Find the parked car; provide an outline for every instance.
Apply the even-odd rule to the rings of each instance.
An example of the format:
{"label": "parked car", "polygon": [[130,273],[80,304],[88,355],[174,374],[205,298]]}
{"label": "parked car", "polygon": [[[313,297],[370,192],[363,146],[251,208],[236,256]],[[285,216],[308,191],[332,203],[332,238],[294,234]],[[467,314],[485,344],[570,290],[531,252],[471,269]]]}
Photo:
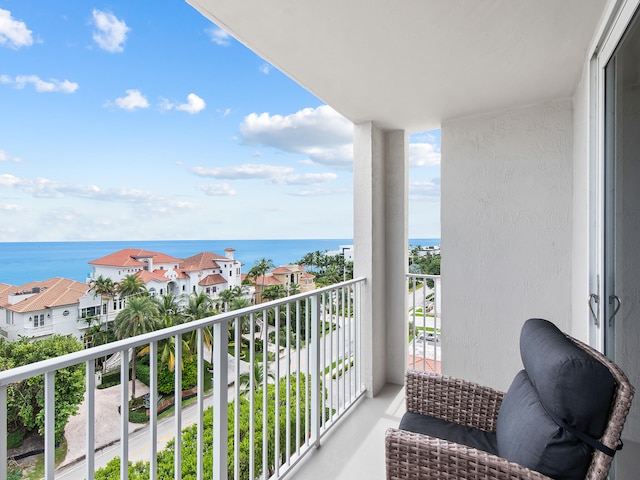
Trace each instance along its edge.
{"label": "parked car", "polygon": [[416,335],[417,340],[424,341],[435,342],[433,341],[439,342],[439,335],[437,335],[433,332],[421,332]]}

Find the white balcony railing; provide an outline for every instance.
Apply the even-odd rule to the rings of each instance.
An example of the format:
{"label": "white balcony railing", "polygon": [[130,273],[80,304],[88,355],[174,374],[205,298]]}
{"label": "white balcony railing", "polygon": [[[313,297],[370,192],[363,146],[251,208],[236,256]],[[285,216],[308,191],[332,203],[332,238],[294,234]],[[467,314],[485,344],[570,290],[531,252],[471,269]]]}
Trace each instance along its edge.
{"label": "white balcony railing", "polygon": [[[85,476],[89,480],[94,478],[95,454],[95,360],[119,353],[121,363],[120,478],[128,479],[129,441],[128,437],[129,401],[128,367],[132,351],[149,345],[150,380],[149,408],[149,470],[151,480],[158,477],[158,351],[163,341],[175,340],[175,396],[180,399],[182,387],[182,338],[187,334],[196,336],[197,378],[196,465],[182,464],[182,408],[179,401],[175,406],[175,441],[173,451],[173,475],[177,480],[190,473],[197,478],[249,478],[278,479],[286,475],[298,461],[319,444],[320,439],[364,393],[360,364],[361,294],[364,279],[356,279],[307,293],[214,316],[18,368],[0,372],[0,478],[6,478],[7,466],[7,389],[13,383],[44,374],[45,455],[45,479],[54,479],[54,448],[55,376],[58,369],[84,363],[86,371],[86,403],[87,407]],[[209,354],[213,360],[213,422],[204,425],[205,374],[204,359],[209,360]],[[261,367],[265,373],[259,381],[250,374],[247,392],[241,391],[241,367],[229,369],[231,355],[247,372]],[[205,442],[205,429],[213,429],[212,440]],[[213,333],[212,351],[207,347],[208,331]],[[213,462],[205,460],[205,455],[213,455]],[[240,417],[249,411],[249,420]]]}
{"label": "white balcony railing", "polygon": [[54,327],[53,322],[49,324],[41,325],[37,326],[25,327],[25,336],[30,337],[37,337],[54,334]]}
{"label": "white balcony railing", "polygon": [[431,372],[440,373],[441,356],[440,345],[441,324],[440,299],[440,275],[407,274],[409,297],[409,331],[408,368]]}

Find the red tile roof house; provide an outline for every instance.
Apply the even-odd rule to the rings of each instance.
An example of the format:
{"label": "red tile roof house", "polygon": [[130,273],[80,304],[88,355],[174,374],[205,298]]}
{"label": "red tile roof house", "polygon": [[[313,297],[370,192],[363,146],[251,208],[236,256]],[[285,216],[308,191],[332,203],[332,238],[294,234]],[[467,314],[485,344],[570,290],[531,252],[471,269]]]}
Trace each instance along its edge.
{"label": "red tile roof house", "polygon": [[[183,259],[175,258],[162,253],[138,249],[128,248],[89,262],[91,268],[90,281],[101,276],[119,282],[128,275],[135,274],[143,281],[151,295],[156,296],[171,294],[181,299],[183,295],[204,293],[215,300],[222,291],[241,285],[241,262],[233,258],[235,250],[231,248],[225,249],[225,257],[208,251]],[[109,320],[113,320],[117,314],[127,304],[117,297],[113,302],[113,308],[109,308]]]}
{"label": "red tile roof house", "polygon": [[94,313],[100,308],[100,300],[91,293],[87,284],[64,278],[56,277],[44,281],[32,282],[19,286],[0,284],[0,335],[10,341],[16,340],[20,337],[47,337],[55,334],[70,335],[81,338],[86,324],[82,317]]}

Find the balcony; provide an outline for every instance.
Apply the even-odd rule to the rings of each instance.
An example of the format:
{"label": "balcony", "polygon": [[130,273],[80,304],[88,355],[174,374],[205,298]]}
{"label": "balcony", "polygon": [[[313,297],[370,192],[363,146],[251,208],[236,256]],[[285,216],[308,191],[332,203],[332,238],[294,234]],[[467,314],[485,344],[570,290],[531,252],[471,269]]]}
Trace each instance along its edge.
{"label": "balcony", "polygon": [[39,337],[54,334],[54,327],[53,322],[49,324],[29,327],[25,327],[25,337]]}
{"label": "balcony", "polygon": [[[195,406],[185,407],[195,413],[194,420],[186,420],[181,404],[176,405],[171,434],[175,439],[172,464],[174,478],[179,478],[191,472],[198,478],[210,477],[213,463],[213,478],[280,478],[300,475],[305,478],[354,478],[355,472],[366,471],[369,478],[384,478],[383,432],[390,426],[396,425],[404,409],[403,388],[388,384],[373,398],[365,398],[362,352],[362,291],[366,280],[357,279],[291,297],[203,319],[0,373],[0,471],[7,470],[7,389],[9,385],[38,375],[44,375],[45,449],[45,478],[94,478],[94,471],[116,456],[126,461],[120,463],[120,478],[128,478],[127,461],[147,460],[151,478],[156,478],[166,440],[159,438],[158,402],[158,352],[165,341],[196,336],[198,375]],[[120,405],[128,405],[131,389],[126,377],[133,350],[149,346],[150,354],[149,423],[134,435],[147,437],[142,440],[150,448],[143,459],[134,450],[134,436],[129,434],[129,412],[125,407],[118,419],[120,434],[116,446],[96,452],[96,440],[100,435],[96,420],[95,360],[119,354],[121,376]],[[86,375],[84,456],[68,468],[55,471],[54,460],[55,371],[65,367],[83,364]],[[436,297],[439,277],[409,275],[407,330],[411,338],[408,363],[420,357],[425,368],[439,364],[440,348],[438,340],[430,341],[428,333],[440,331]],[[197,452],[194,465],[184,458],[182,430],[194,423]],[[182,391],[182,359],[188,355],[180,341],[174,341],[176,358],[174,378],[176,396]],[[213,360],[213,393],[204,392],[205,360]],[[206,405],[213,405],[213,420],[205,423]],[[258,370],[269,374],[245,375],[252,370]]]}

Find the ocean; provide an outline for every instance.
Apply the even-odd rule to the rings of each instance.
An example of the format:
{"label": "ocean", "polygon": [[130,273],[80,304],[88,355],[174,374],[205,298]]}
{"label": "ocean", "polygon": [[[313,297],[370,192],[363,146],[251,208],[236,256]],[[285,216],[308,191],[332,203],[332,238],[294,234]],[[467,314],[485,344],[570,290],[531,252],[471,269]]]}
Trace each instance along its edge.
{"label": "ocean", "polygon": [[[35,281],[40,281],[55,277],[62,277],[78,281],[85,282],[90,273],[88,262],[126,248],[137,248],[162,253],[179,258],[185,258],[206,251],[223,255],[226,248],[235,248],[235,259],[243,263],[242,273],[246,273],[261,258],[271,259],[275,266],[284,265],[297,262],[307,253],[316,251],[337,250],[339,246],[354,244],[352,239],[300,239],[296,240],[188,240],[166,241],[101,241],[79,242],[0,242],[0,282],[16,286]],[[411,239],[409,243],[414,246],[439,245],[440,239]]]}

